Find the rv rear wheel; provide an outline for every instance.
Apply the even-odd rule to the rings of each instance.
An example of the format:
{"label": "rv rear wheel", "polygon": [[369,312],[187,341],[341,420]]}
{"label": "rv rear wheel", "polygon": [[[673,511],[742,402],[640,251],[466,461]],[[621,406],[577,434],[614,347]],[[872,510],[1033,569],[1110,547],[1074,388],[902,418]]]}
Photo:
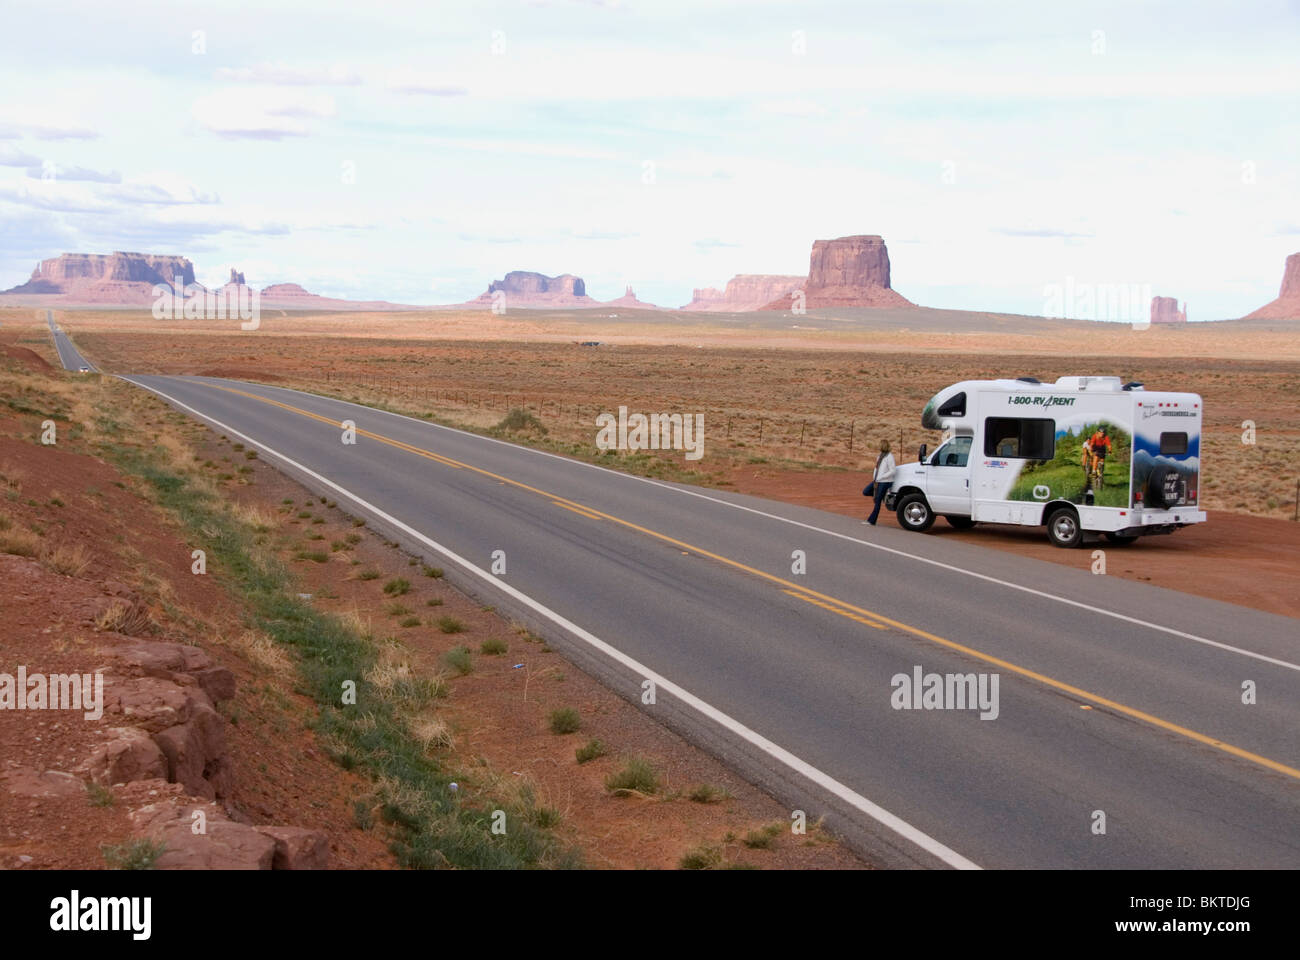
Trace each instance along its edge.
{"label": "rv rear wheel", "polygon": [[1056,546],[1064,548],[1072,548],[1078,546],[1082,538],[1082,533],[1077,514],[1074,509],[1067,507],[1061,507],[1052,512],[1047,521],[1047,530],[1050,541]]}
{"label": "rv rear wheel", "polygon": [[899,503],[896,513],[899,522],[902,527],[917,532],[924,532],[932,526],[935,516],[924,496],[918,493],[907,494]]}
{"label": "rv rear wheel", "polygon": [[970,529],[975,525],[975,521],[969,516],[957,515],[943,515],[949,525],[957,529]]}

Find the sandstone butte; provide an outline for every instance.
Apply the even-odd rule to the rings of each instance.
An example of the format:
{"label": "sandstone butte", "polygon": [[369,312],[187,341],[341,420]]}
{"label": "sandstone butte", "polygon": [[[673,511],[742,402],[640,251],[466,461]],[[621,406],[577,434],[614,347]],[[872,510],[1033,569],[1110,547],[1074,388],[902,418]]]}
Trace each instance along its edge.
{"label": "sandstone butte", "polygon": [[641,301],[636,297],[632,287],[628,285],[623,296],[603,303],[604,306],[647,309],[660,310],[665,309],[656,305]]}
{"label": "sandstone butte", "polygon": [[758,310],[778,298],[787,297],[790,293],[804,285],[806,277],[795,275],[739,274],[729,280],[723,292],[711,287],[693,289],[692,301],[679,309],[690,311],[717,311],[738,312]]}
{"label": "sandstone butte", "polygon": [[1278,298],[1248,315],[1245,319],[1300,319],[1300,253],[1294,253],[1287,257],[1283,278]]}
{"label": "sandstone butte", "polygon": [[193,264],[185,257],[122,252],[110,254],[66,254],[40,261],[27,282],[5,291],[1,295],[31,295],[54,296],[69,302],[120,304],[150,303],[154,285],[170,285],[174,282],[195,283]]}
{"label": "sandstone butte", "polygon": [[[803,285],[804,307],[810,309],[829,307],[865,307],[882,308],[915,306],[890,288],[890,261],[885,243],[879,235],[858,235],[814,242],[811,253],[809,273]],[[763,306],[763,310],[790,310],[795,300],[789,293]]]}
{"label": "sandstone butte", "polygon": [[1187,322],[1186,303],[1180,311],[1177,298],[1156,296],[1152,298],[1150,310],[1150,323],[1160,323]]}
{"label": "sandstone butte", "polygon": [[[155,289],[159,286],[171,288],[178,282],[198,293],[212,293],[209,289],[196,282],[193,264],[183,256],[116,252],[111,254],[66,253],[40,262],[27,282],[0,293],[0,298],[38,298],[37,303],[125,306],[150,306],[155,299]],[[421,308],[382,301],[351,301],[314,295],[295,283],[272,284],[259,292],[264,306],[304,309],[349,310],[392,310]],[[229,281],[217,290],[246,287],[245,274],[231,267]]]}
{"label": "sandstone butte", "polygon": [[599,306],[599,302],[587,296],[583,279],[569,274],[552,277],[529,271],[511,271],[501,280],[490,282],[487,291],[474,300],[469,301],[469,305],[491,305],[503,298],[506,309],[516,307],[582,307]]}

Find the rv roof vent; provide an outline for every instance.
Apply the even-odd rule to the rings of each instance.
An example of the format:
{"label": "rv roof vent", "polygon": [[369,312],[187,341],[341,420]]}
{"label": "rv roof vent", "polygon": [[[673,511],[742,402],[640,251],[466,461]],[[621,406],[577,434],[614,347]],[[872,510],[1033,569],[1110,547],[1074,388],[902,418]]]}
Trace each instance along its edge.
{"label": "rv roof vent", "polygon": [[1125,391],[1140,390],[1144,390],[1144,384],[1141,382],[1132,381],[1124,384],[1122,389]]}
{"label": "rv roof vent", "polygon": [[1027,376],[1016,377],[1017,382],[1022,382],[1034,384],[1038,384],[1042,382],[1038,378]]}
{"label": "rv roof vent", "polygon": [[1055,384],[1058,388],[1081,391],[1087,390],[1098,391],[1112,390],[1117,391],[1121,389],[1121,382],[1119,377],[1109,376],[1070,376],[1058,378]]}

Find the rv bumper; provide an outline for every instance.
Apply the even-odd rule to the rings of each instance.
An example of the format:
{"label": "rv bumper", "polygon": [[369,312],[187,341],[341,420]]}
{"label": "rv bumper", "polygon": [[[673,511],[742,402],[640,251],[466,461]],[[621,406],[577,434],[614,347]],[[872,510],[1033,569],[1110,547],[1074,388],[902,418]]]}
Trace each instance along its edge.
{"label": "rv bumper", "polygon": [[1134,536],[1168,534],[1181,527],[1207,521],[1207,514],[1203,511],[1192,508],[1163,511],[1144,511],[1133,515],[1135,523],[1128,527],[1115,531],[1119,536]]}

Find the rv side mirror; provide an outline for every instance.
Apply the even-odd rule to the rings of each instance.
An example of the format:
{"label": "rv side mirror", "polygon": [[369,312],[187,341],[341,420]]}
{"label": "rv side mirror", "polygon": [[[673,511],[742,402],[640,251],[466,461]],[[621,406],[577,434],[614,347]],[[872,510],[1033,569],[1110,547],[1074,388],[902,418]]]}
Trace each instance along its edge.
{"label": "rv side mirror", "polygon": [[923,443],[919,446],[918,454],[918,462],[924,462],[927,451],[927,444]]}

